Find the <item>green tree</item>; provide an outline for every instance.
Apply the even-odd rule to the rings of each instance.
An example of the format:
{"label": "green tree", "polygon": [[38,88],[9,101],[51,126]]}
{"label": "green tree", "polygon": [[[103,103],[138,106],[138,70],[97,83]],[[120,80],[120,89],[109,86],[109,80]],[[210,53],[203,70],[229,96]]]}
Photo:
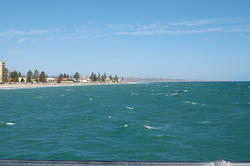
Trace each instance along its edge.
{"label": "green tree", "polygon": [[58,78],[58,82],[61,82],[64,77],[63,78],[63,74],[60,74]]}
{"label": "green tree", "polygon": [[40,82],[45,83],[46,81],[47,76],[46,75],[44,71],[43,70],[40,74],[39,78]]}
{"label": "green tree", "polygon": [[89,78],[90,78],[91,81],[93,81],[94,73],[92,72]]}
{"label": "green tree", "polygon": [[104,73],[101,78],[103,80],[101,81],[106,81],[107,77],[106,73]]}
{"label": "green tree", "polygon": [[26,75],[26,81],[30,83],[31,82],[33,82],[31,80],[33,76],[33,72],[30,70],[29,70]]}
{"label": "green tree", "polygon": [[80,75],[77,71],[74,76],[74,78],[77,80],[75,81],[79,81]]}
{"label": "green tree", "polygon": [[10,72],[10,76],[11,82],[18,82],[19,81],[18,78],[18,72],[16,71],[12,71],[14,72]]}
{"label": "green tree", "polygon": [[21,72],[18,72],[17,76],[18,74],[18,77],[22,77],[22,76]]}
{"label": "green tree", "polygon": [[32,78],[35,79],[36,82],[40,82],[39,81],[40,74],[38,70],[36,70],[38,69],[34,70],[34,73]]}
{"label": "green tree", "polygon": [[116,75],[115,74],[114,81],[118,82],[118,76]]}
{"label": "green tree", "polygon": [[97,81],[97,77],[95,73],[93,76],[93,80],[91,81]]}
{"label": "green tree", "polygon": [[113,79],[112,75],[109,76],[110,81],[114,80]]}
{"label": "green tree", "polygon": [[101,79],[101,75],[99,71],[97,79],[97,81],[99,81],[100,83]]}

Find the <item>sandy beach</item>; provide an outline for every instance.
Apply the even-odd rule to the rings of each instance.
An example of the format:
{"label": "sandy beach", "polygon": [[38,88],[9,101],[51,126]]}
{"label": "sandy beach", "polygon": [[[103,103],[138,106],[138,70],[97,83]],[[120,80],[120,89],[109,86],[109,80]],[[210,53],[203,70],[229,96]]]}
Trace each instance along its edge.
{"label": "sandy beach", "polygon": [[95,82],[97,83],[41,83],[25,84],[16,83],[10,84],[0,84],[0,89],[13,89],[30,88],[34,88],[51,87],[55,87],[72,86],[78,86],[95,85],[109,85],[126,84],[130,84],[130,82],[126,82],[112,83],[101,83]]}

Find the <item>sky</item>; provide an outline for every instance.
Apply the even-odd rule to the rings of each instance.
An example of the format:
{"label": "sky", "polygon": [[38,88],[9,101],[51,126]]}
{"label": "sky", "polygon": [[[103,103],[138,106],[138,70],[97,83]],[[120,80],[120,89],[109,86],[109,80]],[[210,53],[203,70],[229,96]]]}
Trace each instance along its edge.
{"label": "sky", "polygon": [[8,69],[21,71],[24,75],[29,70],[37,69],[46,71],[48,75],[57,75],[65,72],[71,74],[78,72],[87,77],[92,71],[128,77],[183,79],[216,80],[229,80],[250,81],[250,0],[244,0],[21,0],[0,0],[0,61],[6,62]]}

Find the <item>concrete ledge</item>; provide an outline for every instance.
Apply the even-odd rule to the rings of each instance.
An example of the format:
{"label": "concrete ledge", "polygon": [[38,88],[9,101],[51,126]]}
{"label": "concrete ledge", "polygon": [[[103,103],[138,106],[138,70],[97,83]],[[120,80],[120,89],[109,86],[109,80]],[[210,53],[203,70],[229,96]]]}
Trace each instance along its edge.
{"label": "concrete ledge", "polygon": [[137,161],[139,162],[131,161],[126,162],[124,161],[91,161],[63,160],[0,160],[0,166],[250,166],[250,162],[227,162],[223,160],[211,162],[155,162]]}

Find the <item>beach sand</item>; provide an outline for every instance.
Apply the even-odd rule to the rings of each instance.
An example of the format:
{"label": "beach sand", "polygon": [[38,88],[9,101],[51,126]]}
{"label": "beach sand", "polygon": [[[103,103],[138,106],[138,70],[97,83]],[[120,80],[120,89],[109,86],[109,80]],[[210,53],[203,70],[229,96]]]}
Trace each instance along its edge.
{"label": "beach sand", "polygon": [[97,83],[38,83],[28,84],[30,83],[24,84],[19,83],[5,84],[0,84],[0,89],[13,89],[30,88],[34,88],[51,87],[55,87],[72,86],[77,86],[94,85],[108,85],[125,84],[129,84],[129,82],[110,83],[101,83],[95,82]]}

